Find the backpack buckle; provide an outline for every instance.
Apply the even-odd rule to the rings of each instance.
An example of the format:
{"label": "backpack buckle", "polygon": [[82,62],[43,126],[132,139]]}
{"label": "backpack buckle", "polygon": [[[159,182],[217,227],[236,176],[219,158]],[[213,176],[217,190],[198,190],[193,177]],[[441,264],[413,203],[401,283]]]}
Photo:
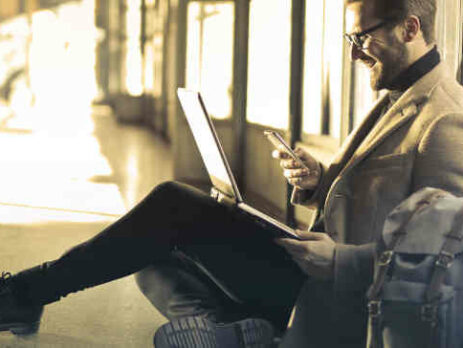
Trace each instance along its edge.
{"label": "backpack buckle", "polygon": [[375,318],[379,317],[381,314],[381,301],[377,300],[372,300],[368,302],[368,307],[367,305],[369,315],[370,317]]}
{"label": "backpack buckle", "polygon": [[386,266],[390,264],[392,260],[394,253],[394,251],[392,250],[388,250],[386,251],[385,251],[379,256],[378,263],[379,266]]}
{"label": "backpack buckle", "polygon": [[437,257],[436,261],[435,262],[435,266],[447,269],[452,265],[454,259],[454,255],[446,252],[445,251],[441,251],[441,252]]}
{"label": "backpack buckle", "polygon": [[431,323],[432,326],[435,326],[437,323],[437,307],[439,307],[435,304],[426,304],[422,306],[421,307],[421,319],[422,321]]}

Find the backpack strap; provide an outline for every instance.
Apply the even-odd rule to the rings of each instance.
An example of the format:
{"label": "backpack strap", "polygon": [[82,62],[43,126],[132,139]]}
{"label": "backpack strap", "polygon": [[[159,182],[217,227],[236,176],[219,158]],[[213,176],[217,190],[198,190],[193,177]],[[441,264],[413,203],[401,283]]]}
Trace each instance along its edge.
{"label": "backpack strap", "polygon": [[437,339],[437,332],[438,320],[437,316],[438,312],[438,302],[441,297],[441,287],[448,270],[452,264],[456,254],[460,248],[461,242],[463,239],[463,210],[460,210],[457,214],[452,224],[450,232],[444,236],[445,240],[440,252],[436,258],[432,275],[425,293],[425,303],[421,308],[421,320],[429,324],[429,331],[430,336],[429,343],[429,347],[434,347]]}
{"label": "backpack strap", "polygon": [[394,255],[394,250],[399,243],[402,237],[406,236],[406,227],[414,215],[416,211],[414,211],[402,224],[397,231],[393,233],[391,241],[388,249],[383,251],[379,256],[376,262],[377,266],[377,271],[373,283],[369,289],[367,293],[367,297],[370,301],[373,300],[379,300],[379,296],[385,281],[389,267]]}
{"label": "backpack strap", "polygon": [[433,200],[442,197],[442,191],[434,192],[418,202],[416,208],[400,226],[395,233],[394,232],[388,249],[382,252],[377,261],[377,271],[375,275],[373,283],[367,293],[367,298],[370,300],[379,300],[379,296],[385,281],[389,267],[394,255],[394,250],[401,240],[406,234],[406,228],[408,224],[415,215],[431,204]]}
{"label": "backpack strap", "polygon": [[396,232],[393,235],[388,249],[382,252],[378,258],[377,263],[377,271],[375,275],[373,283],[367,292],[368,306],[368,312],[371,323],[372,332],[371,337],[370,348],[383,348],[382,331],[382,324],[381,301],[380,293],[381,293],[389,268],[394,256],[394,250],[399,243],[406,234],[406,230],[405,229],[412,218],[420,211],[430,204],[433,199],[439,195],[433,194],[429,197],[427,197],[418,203],[416,208],[400,226]]}
{"label": "backpack strap", "polygon": [[377,265],[378,269],[373,283],[367,292],[368,306],[368,312],[371,323],[372,332],[371,333],[371,337],[370,348],[383,348],[382,331],[382,321],[381,304],[380,293],[384,284],[390,264],[394,255],[394,248],[405,234],[405,227],[411,218],[411,217],[405,221],[399,229],[393,236],[388,250],[382,252],[377,261]]}
{"label": "backpack strap", "polygon": [[457,213],[452,225],[450,232],[444,236],[445,240],[440,252],[437,256],[434,268],[429,285],[428,286],[425,295],[425,301],[431,303],[439,299],[440,295],[440,289],[445,277],[447,270],[451,265],[463,239],[463,209]]}

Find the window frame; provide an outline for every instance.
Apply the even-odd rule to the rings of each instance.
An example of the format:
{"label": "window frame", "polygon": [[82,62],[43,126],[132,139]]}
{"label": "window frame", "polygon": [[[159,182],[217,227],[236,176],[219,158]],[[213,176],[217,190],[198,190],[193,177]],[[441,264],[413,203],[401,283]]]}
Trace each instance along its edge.
{"label": "window frame", "polygon": [[[346,138],[353,128],[354,118],[354,114],[352,108],[354,102],[353,93],[353,88],[355,81],[355,68],[349,58],[349,45],[343,40],[341,67],[342,76],[341,77],[342,84],[341,89],[341,99],[336,101],[340,107],[339,134],[335,135],[329,134],[333,115],[329,108],[330,97],[329,83],[326,83],[326,79],[329,78],[325,72],[322,77],[323,84],[320,98],[320,102],[322,106],[321,125],[320,134],[310,134],[303,131],[302,124],[304,115],[302,111],[300,117],[301,125],[298,142],[310,147],[316,147],[328,153],[335,153]],[[342,27],[344,32],[345,24],[345,5],[343,4],[342,12],[343,14],[343,20]],[[323,61],[322,69],[326,72],[329,67],[329,62]],[[324,38],[322,46],[323,51],[326,51],[328,44]],[[305,7],[309,5],[308,1],[304,1],[303,13],[307,12]],[[305,48],[303,46],[301,54],[304,63]],[[302,92],[304,88],[304,80],[302,80],[300,86]],[[305,23],[303,23],[303,36],[306,32]],[[327,5],[325,0],[323,0],[324,12]],[[304,101],[301,98],[301,109]],[[301,69],[302,76],[305,69]],[[324,21],[324,27],[327,21]],[[325,27],[322,31],[325,32]]]}

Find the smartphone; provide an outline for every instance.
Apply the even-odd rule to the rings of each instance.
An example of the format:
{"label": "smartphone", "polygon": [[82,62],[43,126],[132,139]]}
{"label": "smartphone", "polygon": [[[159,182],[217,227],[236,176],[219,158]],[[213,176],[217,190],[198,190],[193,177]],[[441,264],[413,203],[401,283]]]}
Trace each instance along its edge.
{"label": "smartphone", "polygon": [[291,148],[284,140],[280,134],[274,131],[268,130],[264,130],[264,134],[267,138],[274,146],[277,150],[285,152],[287,154],[300,165],[303,169],[308,169],[308,168],[302,160],[295,153]]}

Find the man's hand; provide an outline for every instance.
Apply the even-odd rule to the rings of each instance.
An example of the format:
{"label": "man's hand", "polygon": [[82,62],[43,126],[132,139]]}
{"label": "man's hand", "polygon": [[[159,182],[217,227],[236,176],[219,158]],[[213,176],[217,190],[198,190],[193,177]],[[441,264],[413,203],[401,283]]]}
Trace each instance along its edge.
{"label": "man's hand", "polygon": [[333,278],[334,272],[334,265],[335,243],[326,233],[309,232],[305,231],[297,230],[297,234],[304,240],[298,240],[287,238],[279,238],[274,241],[279,245],[285,248],[302,270],[305,273],[311,276],[327,279]]}
{"label": "man's hand", "polygon": [[289,183],[290,184],[300,189],[307,189],[312,190],[316,188],[319,182],[321,174],[320,163],[311,155],[300,148],[296,148],[294,151],[299,158],[304,162],[308,169],[303,168],[299,163],[295,161],[283,151],[275,150],[272,153],[272,157],[280,160],[280,166],[284,169],[283,174]]}

